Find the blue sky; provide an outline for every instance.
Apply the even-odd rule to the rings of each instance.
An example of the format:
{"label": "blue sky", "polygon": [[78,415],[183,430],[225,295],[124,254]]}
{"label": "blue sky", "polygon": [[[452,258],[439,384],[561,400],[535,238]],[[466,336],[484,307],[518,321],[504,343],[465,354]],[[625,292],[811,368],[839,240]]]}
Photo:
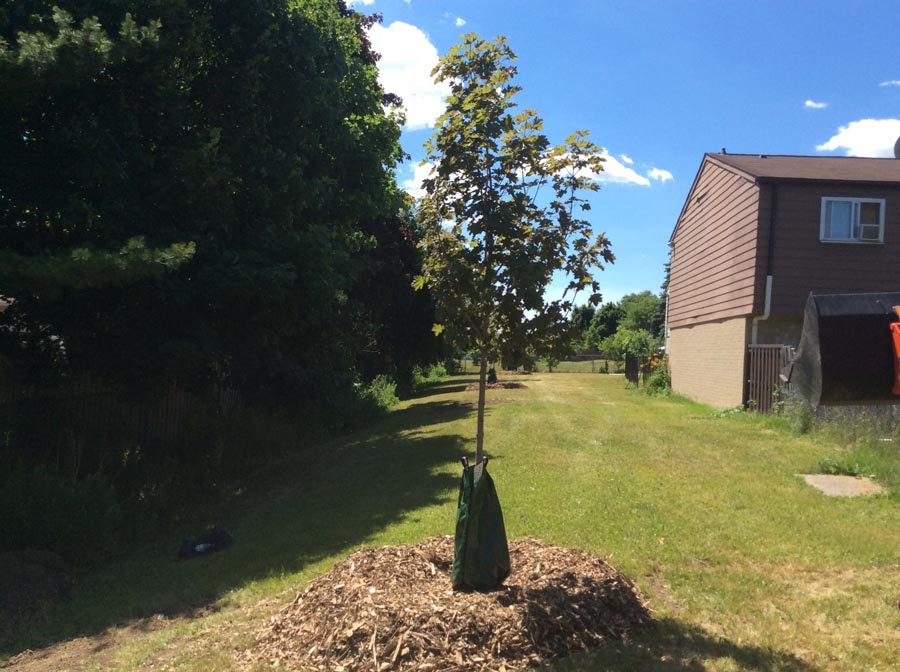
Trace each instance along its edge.
{"label": "blue sky", "polygon": [[442,91],[427,76],[436,59],[469,30],[487,38],[505,34],[518,57],[519,105],[537,108],[551,142],[561,142],[571,130],[590,129],[593,140],[608,151],[606,183],[593,200],[591,218],[596,231],[606,231],[618,260],[600,276],[604,300],[618,300],[623,294],[646,289],[658,292],[668,251],[667,240],[705,152],[786,154],[888,156],[900,132],[900,5],[895,1],[676,1],[477,0],[357,0],[351,4],[362,13],[381,12],[384,24],[373,29],[372,42],[383,57],[380,67],[383,83],[407,102],[408,124],[401,141],[413,160],[399,170],[401,183],[413,193],[424,169],[415,172],[434,120],[440,112]]}

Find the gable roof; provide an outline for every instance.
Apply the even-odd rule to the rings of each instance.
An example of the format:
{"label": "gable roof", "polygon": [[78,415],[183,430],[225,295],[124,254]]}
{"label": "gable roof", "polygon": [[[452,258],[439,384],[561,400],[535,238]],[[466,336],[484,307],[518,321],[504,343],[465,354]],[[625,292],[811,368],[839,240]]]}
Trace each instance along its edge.
{"label": "gable roof", "polygon": [[705,153],[670,236],[668,244],[672,244],[680,222],[689,203],[704,166],[708,161],[753,182],[766,181],[822,181],[879,184],[900,184],[900,159],[851,157],[747,154]]}
{"label": "gable roof", "polygon": [[775,180],[792,180],[857,182],[878,183],[900,183],[900,160],[891,158],[836,157],[773,155],[725,154],[716,153],[705,155],[711,160],[725,167],[739,172],[752,179]]}

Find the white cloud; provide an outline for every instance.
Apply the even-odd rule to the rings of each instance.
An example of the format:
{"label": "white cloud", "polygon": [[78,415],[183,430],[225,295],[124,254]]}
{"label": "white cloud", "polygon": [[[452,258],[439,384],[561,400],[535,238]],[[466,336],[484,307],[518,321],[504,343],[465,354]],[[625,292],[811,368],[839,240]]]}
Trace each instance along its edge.
{"label": "white cloud", "polygon": [[397,94],[402,98],[407,117],[405,129],[411,130],[432,127],[444,109],[444,99],[449,93],[449,84],[435,84],[430,73],[438,62],[438,52],[425,33],[415,26],[397,20],[387,27],[380,24],[373,24],[369,34],[374,50],[382,55],[378,65],[380,82],[387,92]]}
{"label": "white cloud", "polygon": [[347,0],[347,5],[350,6],[357,5],[370,6],[374,4],[375,0]]}
{"label": "white cloud", "polygon": [[655,180],[663,183],[674,180],[674,177],[671,172],[667,170],[654,167],[647,172],[647,176],[652,180]]}
{"label": "white cloud", "polygon": [[900,87],[900,80],[888,80],[880,83],[879,87]]}
{"label": "white cloud", "polygon": [[427,162],[410,167],[412,175],[409,179],[403,181],[401,185],[404,190],[414,198],[418,199],[425,195],[425,191],[422,186],[422,181],[431,175],[433,168],[433,164]]}
{"label": "white cloud", "polygon": [[651,186],[651,180],[663,183],[674,179],[672,173],[666,170],[654,167],[647,171],[647,176],[641,175],[627,164],[634,164],[633,159],[627,155],[621,154],[616,158],[604,150],[601,155],[603,159],[603,171],[593,175],[594,179],[601,183],[614,184],[633,184],[645,187]]}
{"label": "white cloud", "polygon": [[601,154],[604,160],[603,167],[603,171],[596,175],[597,181],[603,183],[630,184],[636,184],[642,186],[649,186],[650,182],[647,178],[641,175],[621,162],[615,157],[605,151]]}
{"label": "white cloud", "polygon": [[804,103],[804,108],[809,109],[823,109],[828,106],[828,102],[817,102],[808,98]]}
{"label": "white cloud", "polygon": [[[649,170],[646,177],[624,165],[616,158],[604,150],[601,155],[603,159],[603,171],[592,175],[599,183],[614,184],[633,184],[645,187],[651,186],[651,180],[664,183],[675,179],[672,173],[666,170],[654,167]],[[400,183],[402,188],[414,198],[421,198],[425,193],[422,187],[422,181],[430,176],[433,170],[433,164],[427,162],[409,167],[410,177]],[[588,174],[588,170],[583,174]]]}
{"label": "white cloud", "polygon": [[466,20],[461,17],[456,17],[454,22],[456,27],[461,27],[463,26],[467,23]]}
{"label": "white cloud", "polygon": [[815,147],[819,151],[834,151],[844,149],[847,156],[875,157],[892,157],[894,144],[900,135],[900,119],[864,119],[851,122],[847,125],[839,128],[837,133],[826,142]]}

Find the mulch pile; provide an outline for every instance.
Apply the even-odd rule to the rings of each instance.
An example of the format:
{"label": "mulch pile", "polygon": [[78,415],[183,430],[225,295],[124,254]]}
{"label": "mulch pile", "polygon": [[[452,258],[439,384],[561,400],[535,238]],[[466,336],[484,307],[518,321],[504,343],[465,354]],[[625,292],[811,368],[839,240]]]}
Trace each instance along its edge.
{"label": "mulch pile", "polygon": [[[525,384],[517,382],[513,382],[503,381],[505,382],[490,383],[486,384],[486,389],[517,389],[526,388]],[[478,391],[478,383],[470,384],[465,387],[465,391]]]}
{"label": "mulch pile", "polygon": [[260,631],[255,647],[244,654],[243,661],[249,666],[263,660],[286,668],[336,672],[406,670],[453,672],[475,670],[515,670],[602,645],[607,640],[621,640],[652,623],[650,612],[636,586],[603,559],[578,550],[549,546],[529,538],[509,542],[512,573],[501,589],[490,593],[452,591],[449,575],[454,551],[452,537],[434,537],[416,545],[361,549],[314,582]]}

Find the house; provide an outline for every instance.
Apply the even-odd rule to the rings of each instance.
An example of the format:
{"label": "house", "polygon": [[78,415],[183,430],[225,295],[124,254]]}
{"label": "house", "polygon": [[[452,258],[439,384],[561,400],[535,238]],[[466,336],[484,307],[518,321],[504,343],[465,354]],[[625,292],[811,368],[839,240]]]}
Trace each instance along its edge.
{"label": "house", "polygon": [[804,307],[810,292],[823,293],[900,291],[900,159],[722,154],[705,154],[670,239],[671,263],[666,332],[673,390],[716,407],[731,407],[747,402],[747,357],[749,344],[798,344]]}

